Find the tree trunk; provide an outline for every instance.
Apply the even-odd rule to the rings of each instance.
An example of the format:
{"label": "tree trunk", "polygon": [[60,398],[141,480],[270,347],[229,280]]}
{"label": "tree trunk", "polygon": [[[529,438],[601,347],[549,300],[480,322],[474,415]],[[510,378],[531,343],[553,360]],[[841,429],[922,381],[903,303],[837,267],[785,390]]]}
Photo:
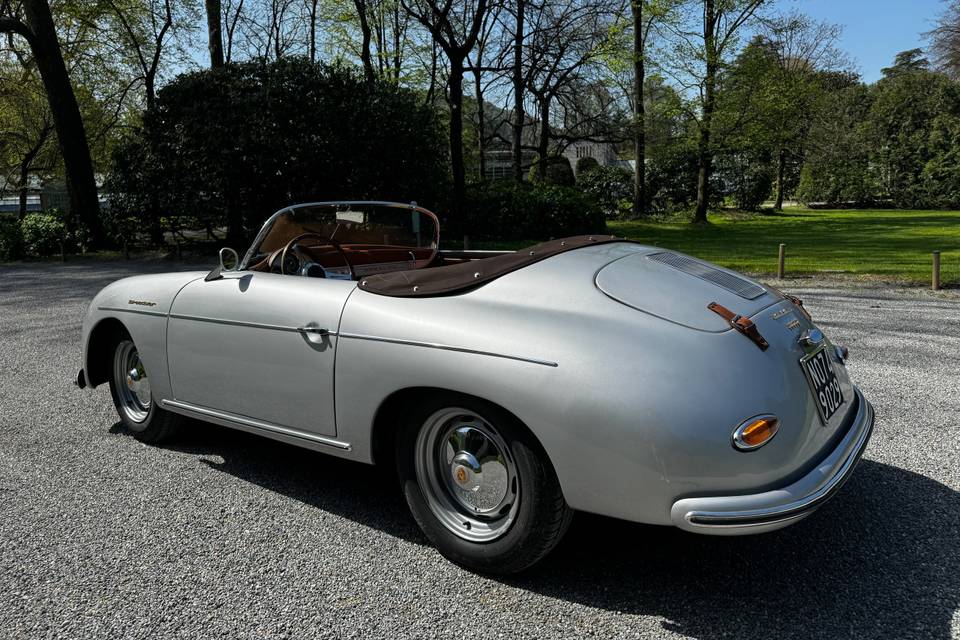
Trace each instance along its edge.
{"label": "tree trunk", "polygon": [[21,162],[19,175],[20,181],[18,209],[18,220],[22,221],[27,214],[27,200],[29,184],[29,175],[33,162],[42,149],[49,136],[53,129],[52,125],[45,125],[40,134],[36,142],[27,152]]}
{"label": "tree trunk", "polygon": [[402,63],[401,38],[400,11],[400,3],[395,1],[394,6],[394,26],[394,53],[393,57],[394,67],[394,80],[399,83]]}
{"label": "tree trunk", "polygon": [[537,155],[538,153],[537,172],[537,178],[541,181],[545,181],[547,174],[547,159],[549,151],[549,141],[551,129],[549,123],[550,97],[544,97],[539,100],[540,118],[540,130],[538,138]]}
{"label": "tree trunk", "polygon": [[151,110],[155,103],[156,97],[155,74],[155,69],[147,72],[144,76],[144,84],[147,110]]}
{"label": "tree trunk", "polygon": [[633,206],[633,214],[635,218],[645,215],[645,123],[644,86],[645,79],[642,4],[643,0],[632,0],[631,5],[633,16],[634,39],[633,44],[634,66],[634,144],[635,160]]}
{"label": "tree trunk", "polygon": [[45,88],[60,146],[65,168],[72,216],[76,216],[86,227],[93,244],[98,246],[103,240],[103,230],[99,214],[99,204],[92,162],[83,122],[73,89],[64,62],[47,0],[24,0],[23,6],[31,35],[28,39]]}
{"label": "tree trunk", "polygon": [[355,7],[357,12],[362,34],[361,52],[360,52],[366,80],[372,83],[375,78],[375,72],[373,67],[370,46],[371,48],[372,32],[367,17],[365,0],[354,0]]}
{"label": "tree trunk", "polygon": [[450,57],[449,94],[450,121],[449,130],[449,138],[451,165],[453,181],[453,203],[450,220],[454,237],[458,237],[461,232],[462,210],[465,194],[465,171],[462,140],[463,132],[463,118],[462,114],[463,92],[463,58]]}
{"label": "tree trunk", "polygon": [[514,108],[512,128],[512,159],[514,178],[517,183],[523,183],[523,159],[522,136],[524,124],[523,93],[524,89],[523,74],[523,51],[525,0],[516,0],[516,9],[517,13],[514,43],[514,63],[513,70]]}
{"label": "tree trunk", "polygon": [[205,4],[207,17],[208,41],[208,46],[211,64],[211,68],[218,68],[223,66],[224,62],[224,56],[221,29],[221,0],[205,0]]}
{"label": "tree trunk", "polygon": [[316,29],[317,9],[319,0],[311,0],[310,11],[309,55],[309,57],[311,62],[316,62]]}
{"label": "tree trunk", "polygon": [[20,169],[20,183],[18,209],[18,221],[23,221],[27,214],[28,185],[29,173],[29,165],[26,163],[22,163]]}
{"label": "tree trunk", "polygon": [[693,222],[706,222],[710,197],[709,180],[712,167],[712,151],[710,147],[712,120],[715,104],[715,88],[717,68],[717,53],[715,49],[715,35],[716,17],[714,0],[704,0],[704,40],[706,59],[703,112],[699,130],[698,149],[698,170],[697,203]]}
{"label": "tree trunk", "polygon": [[478,70],[474,70],[475,92],[475,97],[478,106],[477,123],[478,149],[478,178],[483,182],[486,178],[486,163],[485,154],[486,150],[485,129],[485,117],[484,100],[482,86],[482,73]]}
{"label": "tree trunk", "polygon": [[434,96],[436,88],[437,70],[438,57],[436,40],[432,38],[431,49],[431,56],[430,79],[426,96],[426,103],[432,106],[434,102]]}
{"label": "tree trunk", "polygon": [[777,211],[782,211],[784,196],[784,180],[786,156],[786,150],[781,148],[778,155],[777,180],[776,199],[774,209]]}

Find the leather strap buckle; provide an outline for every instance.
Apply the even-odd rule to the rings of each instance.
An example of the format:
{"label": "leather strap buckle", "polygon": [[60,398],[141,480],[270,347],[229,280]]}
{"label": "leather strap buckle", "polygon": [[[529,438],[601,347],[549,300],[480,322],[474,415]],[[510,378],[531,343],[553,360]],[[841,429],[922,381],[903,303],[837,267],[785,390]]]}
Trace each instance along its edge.
{"label": "leather strap buckle", "polygon": [[747,337],[763,351],[767,349],[769,345],[765,338],[761,335],[754,322],[748,318],[744,317],[740,314],[735,313],[716,302],[712,302],[708,305],[708,309],[716,313],[725,319],[731,327]]}

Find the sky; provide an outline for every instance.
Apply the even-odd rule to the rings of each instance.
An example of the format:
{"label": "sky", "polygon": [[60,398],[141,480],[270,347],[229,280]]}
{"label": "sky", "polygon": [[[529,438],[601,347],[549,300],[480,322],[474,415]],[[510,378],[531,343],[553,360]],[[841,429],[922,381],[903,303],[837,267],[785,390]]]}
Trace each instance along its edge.
{"label": "sky", "polygon": [[842,25],[844,29],[839,47],[849,54],[865,82],[873,82],[881,77],[881,68],[890,66],[896,53],[909,49],[927,46],[922,34],[931,29],[934,21],[945,7],[941,0],[783,0],[778,4],[785,9],[796,9],[816,19]]}

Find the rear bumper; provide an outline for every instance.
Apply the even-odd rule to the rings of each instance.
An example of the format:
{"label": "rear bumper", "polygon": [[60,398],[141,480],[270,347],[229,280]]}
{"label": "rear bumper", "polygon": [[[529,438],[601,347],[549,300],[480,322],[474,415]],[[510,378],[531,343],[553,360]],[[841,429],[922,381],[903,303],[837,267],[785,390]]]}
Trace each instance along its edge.
{"label": "rear bumper", "polygon": [[671,519],[676,526],[687,531],[716,535],[740,535],[767,532],[787,526],[807,516],[836,493],[852,473],[869,440],[874,425],[874,410],[860,391],[856,388],[857,411],[847,433],[834,450],[812,471],[791,485],[782,488],[751,495],[717,496],[685,498],[674,502],[671,511]]}

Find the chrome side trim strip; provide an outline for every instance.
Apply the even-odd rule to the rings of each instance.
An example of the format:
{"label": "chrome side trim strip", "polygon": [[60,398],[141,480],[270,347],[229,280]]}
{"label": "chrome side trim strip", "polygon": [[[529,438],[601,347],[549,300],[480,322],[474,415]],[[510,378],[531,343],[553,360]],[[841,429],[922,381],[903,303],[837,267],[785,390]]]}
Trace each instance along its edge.
{"label": "chrome side trim strip", "polygon": [[338,337],[352,339],[381,342],[443,350],[501,358],[552,367],[559,367],[557,362],[535,358],[505,354],[449,345],[442,344],[369,335],[340,332]]}
{"label": "chrome side trim strip", "polygon": [[159,403],[164,407],[182,413],[194,414],[198,416],[215,418],[246,427],[263,431],[301,439],[347,451],[351,450],[350,443],[319,435],[227,412],[213,409],[180,401],[163,399]]}
{"label": "chrome side trim strip", "polygon": [[99,306],[97,310],[104,311],[110,311],[153,316],[166,317],[167,313],[163,311],[154,311],[138,309],[121,308],[117,307]]}
{"label": "chrome side trim strip", "polygon": [[[303,333],[303,328],[290,326],[234,320],[174,313],[169,316],[171,318],[213,323],[218,324],[282,331],[298,333]],[[336,336],[337,332],[328,330],[323,334],[329,336]]]}

